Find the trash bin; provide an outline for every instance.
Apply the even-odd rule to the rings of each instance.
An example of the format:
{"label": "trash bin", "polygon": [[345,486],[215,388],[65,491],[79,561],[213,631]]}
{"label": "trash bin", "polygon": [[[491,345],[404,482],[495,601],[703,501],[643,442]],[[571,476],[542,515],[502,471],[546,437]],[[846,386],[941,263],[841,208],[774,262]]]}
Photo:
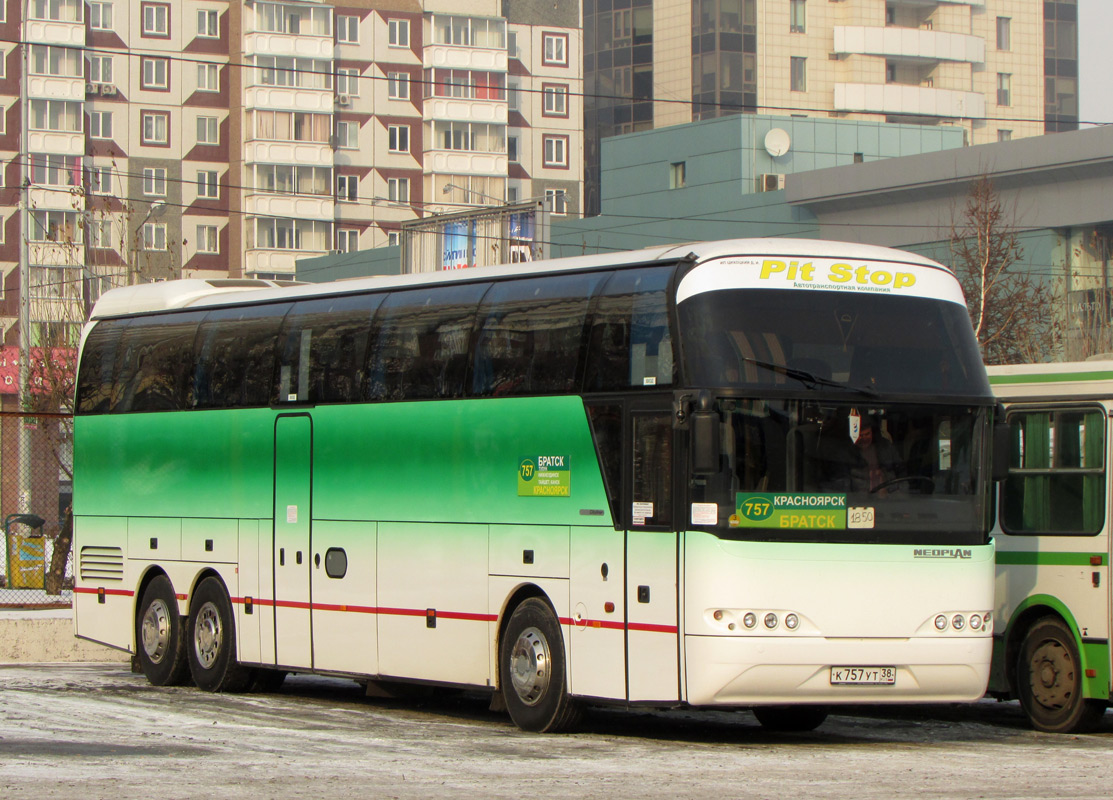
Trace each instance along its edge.
{"label": "trash bin", "polygon": [[[32,514],[9,514],[4,520],[4,529],[7,548],[7,587],[14,589],[43,589],[45,578],[45,539],[41,530],[46,521],[42,517]],[[14,524],[20,524],[28,526],[38,532],[29,535],[13,534],[10,527]]]}

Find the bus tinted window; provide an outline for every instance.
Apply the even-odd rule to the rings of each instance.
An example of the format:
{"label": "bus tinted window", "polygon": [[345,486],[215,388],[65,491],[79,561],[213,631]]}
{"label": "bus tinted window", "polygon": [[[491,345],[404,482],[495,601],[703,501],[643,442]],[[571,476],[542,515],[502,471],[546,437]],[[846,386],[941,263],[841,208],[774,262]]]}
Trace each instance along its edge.
{"label": "bus tinted window", "polygon": [[616,272],[610,278],[597,299],[593,319],[584,385],[584,391],[619,390],[635,386],[671,385],[674,381],[674,363],[672,342],[668,322],[666,291],[675,267],[669,266]]}
{"label": "bus tinted window", "polygon": [[367,353],[374,315],[385,295],[359,295],[331,297],[297,302],[284,321],[280,340],[276,380],[277,394],[276,401],[280,403],[293,402],[327,403],[354,402],[360,399],[366,371]]}
{"label": "bus tinted window", "polygon": [[376,322],[376,342],[370,361],[369,395],[371,399],[398,400],[456,397],[463,396],[470,341],[477,305],[490,284],[463,284],[392,293],[381,305]]}
{"label": "bus tinted window", "polygon": [[197,312],[134,319],[123,335],[116,379],[122,391],[111,409],[114,413],[180,410],[185,407],[186,394],[192,373],[191,364],[193,347],[198,325],[204,316],[204,312]]}
{"label": "bus tinted window", "polygon": [[113,405],[113,395],[118,393],[113,379],[117,352],[121,339],[121,333],[129,324],[127,320],[108,320],[100,322],[89,332],[83,348],[77,384],[76,406],[78,414],[92,414],[107,413]]}
{"label": "bus tinted window", "polygon": [[473,395],[494,396],[574,392],[579,388],[578,368],[590,299],[606,276],[601,273],[523,279],[496,284],[485,298],[479,314],[480,320],[472,386]]}
{"label": "bus tinted window", "polygon": [[271,396],[276,342],[283,317],[290,307],[289,303],[254,307],[217,309],[208,313],[199,328],[194,351],[194,370],[188,405],[197,409],[260,406],[268,405]]}

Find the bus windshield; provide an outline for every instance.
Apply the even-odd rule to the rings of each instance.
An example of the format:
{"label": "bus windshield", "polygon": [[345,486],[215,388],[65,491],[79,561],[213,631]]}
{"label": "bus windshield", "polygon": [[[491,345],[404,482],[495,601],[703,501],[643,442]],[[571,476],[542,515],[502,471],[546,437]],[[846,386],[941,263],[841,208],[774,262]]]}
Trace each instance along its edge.
{"label": "bus windshield", "polygon": [[988,397],[989,387],[964,305],[932,298],[765,288],[761,289],[731,289],[697,294],[678,306],[686,385],[701,387],[737,387],[751,389],[844,391],[855,394]]}
{"label": "bus windshield", "polygon": [[698,509],[715,509],[704,521],[717,532],[738,537],[798,541],[841,541],[969,545],[985,543],[985,477],[983,468],[987,408],[960,405],[879,403],[868,399],[861,402],[720,398],[717,404],[723,424],[721,470],[718,474],[693,476],[693,501]]}

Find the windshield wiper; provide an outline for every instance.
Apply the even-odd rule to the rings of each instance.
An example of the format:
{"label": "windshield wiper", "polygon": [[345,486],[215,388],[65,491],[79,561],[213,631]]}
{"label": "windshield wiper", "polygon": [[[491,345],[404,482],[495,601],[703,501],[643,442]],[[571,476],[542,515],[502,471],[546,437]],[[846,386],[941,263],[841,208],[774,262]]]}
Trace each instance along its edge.
{"label": "windshield wiper", "polygon": [[801,382],[807,389],[813,390],[818,386],[822,386],[842,389],[870,397],[875,397],[879,394],[872,388],[854,385],[818,376],[804,370],[745,356],[740,356],[744,362],[753,364]]}

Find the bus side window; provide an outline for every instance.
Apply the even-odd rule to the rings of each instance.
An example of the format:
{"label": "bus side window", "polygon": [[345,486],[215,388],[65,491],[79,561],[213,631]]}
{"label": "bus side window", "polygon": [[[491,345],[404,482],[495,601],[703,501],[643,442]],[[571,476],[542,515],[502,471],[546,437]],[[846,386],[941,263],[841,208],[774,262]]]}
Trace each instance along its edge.
{"label": "bus side window", "polygon": [[120,331],[129,324],[129,320],[106,320],[98,323],[89,334],[84,345],[78,378],[76,403],[78,414],[91,414],[108,413],[111,409],[117,353],[122,336]]}
{"label": "bus side window", "polygon": [[281,324],[291,304],[275,304],[257,307],[213,309],[200,325],[194,351],[194,370],[189,406],[195,408],[230,408],[268,405],[272,394],[276,345]]}
{"label": "bus side window", "polygon": [[671,527],[673,522],[673,431],[671,414],[635,414],[633,419],[633,513],[632,527]]}
{"label": "bus side window", "polygon": [[186,407],[186,393],[191,371],[192,351],[198,325],[205,314],[198,312],[134,319],[123,336],[123,345],[128,354],[128,359],[117,379],[123,389],[115,410],[123,412],[140,412],[181,410]]}
{"label": "bus side window", "polygon": [[675,266],[616,271],[595,299],[583,391],[609,391],[646,386],[671,385],[675,378],[673,344],[668,323],[666,291]]}
{"label": "bus side window", "polygon": [[622,431],[623,407],[621,403],[585,403],[597,456],[599,460],[613,519],[618,527],[623,527],[622,500]]}

